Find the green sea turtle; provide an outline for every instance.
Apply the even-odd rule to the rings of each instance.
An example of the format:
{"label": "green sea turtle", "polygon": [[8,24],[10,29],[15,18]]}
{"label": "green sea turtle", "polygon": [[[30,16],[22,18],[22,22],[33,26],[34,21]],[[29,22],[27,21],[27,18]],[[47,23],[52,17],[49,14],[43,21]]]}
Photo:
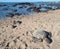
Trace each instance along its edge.
{"label": "green sea turtle", "polygon": [[52,40],[51,37],[52,36],[51,32],[48,32],[44,30],[36,30],[33,32],[33,36],[39,39],[43,39],[44,40],[48,43],[51,43]]}

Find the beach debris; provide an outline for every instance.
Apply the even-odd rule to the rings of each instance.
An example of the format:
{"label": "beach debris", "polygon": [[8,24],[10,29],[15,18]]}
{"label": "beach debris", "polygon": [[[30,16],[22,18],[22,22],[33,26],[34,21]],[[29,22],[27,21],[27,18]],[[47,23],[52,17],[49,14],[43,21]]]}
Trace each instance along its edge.
{"label": "beach debris", "polygon": [[17,23],[21,24],[23,22],[21,21],[17,20],[19,21],[14,21],[13,24],[17,24]]}
{"label": "beach debris", "polygon": [[16,28],[17,26],[16,25],[12,25],[12,28]]}
{"label": "beach debris", "polygon": [[34,36],[33,40],[38,41],[39,38],[40,42],[42,40],[43,41],[44,40],[48,43],[50,44],[52,42],[51,35],[52,37],[51,32],[48,32],[44,30],[35,30],[33,33],[33,38]]}
{"label": "beach debris", "polygon": [[14,19],[13,24],[16,24],[16,21]]}
{"label": "beach debris", "polygon": [[23,22],[21,21],[17,21],[17,23],[21,24]]}
{"label": "beach debris", "polygon": [[37,8],[36,8],[32,11],[39,12],[41,11]]}
{"label": "beach debris", "polygon": [[18,20],[19,21],[15,21],[14,19],[13,23],[12,28],[16,28],[18,26],[16,25],[17,23],[20,24],[23,22]]}

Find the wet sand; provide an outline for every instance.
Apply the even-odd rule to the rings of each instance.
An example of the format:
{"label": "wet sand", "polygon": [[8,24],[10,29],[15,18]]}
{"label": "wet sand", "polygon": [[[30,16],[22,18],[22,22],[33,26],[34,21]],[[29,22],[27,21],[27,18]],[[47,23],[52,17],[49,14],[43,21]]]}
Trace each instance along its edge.
{"label": "wet sand", "polygon": [[[26,15],[22,15],[17,17],[17,16],[12,18],[8,18],[4,20],[0,20],[0,49],[60,49],[60,10],[57,10],[53,11],[43,12],[36,14]],[[35,42],[33,41],[33,37],[32,33],[36,30],[38,29],[41,29],[52,33],[52,43],[50,44],[46,43],[45,41],[41,42]]]}

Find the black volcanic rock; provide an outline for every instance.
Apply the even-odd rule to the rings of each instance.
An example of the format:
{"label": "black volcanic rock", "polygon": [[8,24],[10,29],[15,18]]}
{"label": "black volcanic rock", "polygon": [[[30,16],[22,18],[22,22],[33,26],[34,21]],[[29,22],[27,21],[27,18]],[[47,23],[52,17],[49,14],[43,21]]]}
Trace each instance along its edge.
{"label": "black volcanic rock", "polygon": [[27,9],[27,11],[31,10],[35,12],[39,12],[41,11],[37,8],[35,7],[31,7]]}
{"label": "black volcanic rock", "polygon": [[23,22],[21,21],[17,20],[19,21],[14,21],[13,24],[17,24],[17,23],[21,24]]}
{"label": "black volcanic rock", "polygon": [[[1,15],[4,16],[4,15],[8,17],[13,17],[15,15],[19,16],[19,15],[28,15],[28,14],[32,14],[36,12],[38,13],[38,12],[47,12],[48,10],[56,10],[56,9],[60,9],[60,3],[55,3],[54,4],[53,3],[51,4],[51,3],[47,3],[46,4],[43,1],[41,5],[39,2],[36,3],[34,2],[32,3],[31,2],[29,3],[29,2],[24,2],[24,3],[0,3],[0,12],[3,12],[3,14],[0,14],[0,17]],[[45,9],[41,9],[41,8],[45,8]],[[53,6],[55,6],[54,8]],[[57,8],[56,8],[57,7]],[[21,14],[20,14],[21,13]]]}
{"label": "black volcanic rock", "polygon": [[17,9],[12,9],[13,12],[17,12]]}
{"label": "black volcanic rock", "polygon": [[51,10],[53,8],[49,7],[44,7],[47,9]]}
{"label": "black volcanic rock", "polygon": [[20,6],[19,6],[19,8],[24,8]]}
{"label": "black volcanic rock", "polygon": [[0,6],[8,6],[4,4],[0,4]]}
{"label": "black volcanic rock", "polygon": [[17,23],[21,24],[23,22],[21,21],[17,21]]}
{"label": "black volcanic rock", "polygon": [[13,15],[17,15],[20,16],[21,14],[17,12]]}
{"label": "black volcanic rock", "polygon": [[21,8],[25,7],[25,5],[20,5],[17,7]]}
{"label": "black volcanic rock", "polygon": [[39,12],[41,11],[37,8],[36,8],[32,11]]}
{"label": "black volcanic rock", "polygon": [[2,10],[8,10],[8,8],[2,8]]}
{"label": "black volcanic rock", "polygon": [[29,7],[27,10],[27,11],[35,9],[37,7]]}
{"label": "black volcanic rock", "polygon": [[26,2],[24,3],[17,3],[17,5],[32,5],[32,3]]}
{"label": "black volcanic rock", "polygon": [[7,17],[11,17],[11,18],[15,15],[13,13],[9,13],[5,16]]}
{"label": "black volcanic rock", "polygon": [[11,5],[14,7],[18,5],[16,4]]}
{"label": "black volcanic rock", "polygon": [[12,25],[12,28],[16,28],[17,26],[16,25]]}

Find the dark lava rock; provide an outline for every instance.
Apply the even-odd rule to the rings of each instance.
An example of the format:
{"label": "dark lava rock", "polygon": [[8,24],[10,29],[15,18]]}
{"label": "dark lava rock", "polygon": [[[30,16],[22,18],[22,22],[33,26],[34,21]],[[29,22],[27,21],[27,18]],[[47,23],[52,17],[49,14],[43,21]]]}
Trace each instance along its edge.
{"label": "dark lava rock", "polygon": [[8,6],[4,4],[0,4],[0,6]]}
{"label": "dark lava rock", "polygon": [[41,11],[37,8],[36,8],[32,11],[39,12]]}
{"label": "dark lava rock", "polygon": [[13,24],[16,24],[16,21],[13,21]]}
{"label": "dark lava rock", "polygon": [[21,21],[17,20],[19,21],[14,21],[13,24],[17,24],[17,23],[21,24],[23,22]]}
{"label": "dark lava rock", "polygon": [[32,3],[24,2],[26,3],[17,3],[17,5],[32,5]]}
{"label": "dark lava rock", "polygon": [[6,47],[9,47],[9,43],[7,43]]}
{"label": "dark lava rock", "polygon": [[25,6],[19,6],[19,8],[23,8]]}
{"label": "dark lava rock", "polygon": [[11,17],[11,18],[15,15],[13,13],[9,13],[5,16],[7,17]]}
{"label": "dark lava rock", "polygon": [[27,10],[27,11],[33,9],[37,8],[35,7],[29,7]]}
{"label": "dark lava rock", "polygon": [[31,10],[35,12],[40,12],[40,10],[38,8],[34,7],[30,7],[26,10],[28,11]]}
{"label": "dark lava rock", "polygon": [[21,21],[17,21],[17,23],[21,24],[23,22]]}
{"label": "dark lava rock", "polygon": [[8,10],[8,8],[2,8],[2,10]]}
{"label": "dark lava rock", "polygon": [[26,7],[24,6],[26,5],[20,5],[17,7],[22,8]]}
{"label": "dark lava rock", "polygon": [[16,25],[12,25],[12,28],[16,28],[17,26]]}
{"label": "dark lava rock", "polygon": [[30,7],[26,9],[28,10],[26,11],[32,11],[37,7]]}
{"label": "dark lava rock", "polygon": [[19,8],[27,8],[28,6],[27,5],[23,5],[21,6],[20,4]]}
{"label": "dark lava rock", "polygon": [[47,9],[51,10],[53,8],[49,7],[44,7]]}
{"label": "dark lava rock", "polygon": [[14,7],[18,5],[16,4],[11,5]]}
{"label": "dark lava rock", "polygon": [[17,12],[17,9],[12,9],[13,12]]}
{"label": "dark lava rock", "polygon": [[21,14],[17,12],[13,15],[17,15],[20,16]]}

